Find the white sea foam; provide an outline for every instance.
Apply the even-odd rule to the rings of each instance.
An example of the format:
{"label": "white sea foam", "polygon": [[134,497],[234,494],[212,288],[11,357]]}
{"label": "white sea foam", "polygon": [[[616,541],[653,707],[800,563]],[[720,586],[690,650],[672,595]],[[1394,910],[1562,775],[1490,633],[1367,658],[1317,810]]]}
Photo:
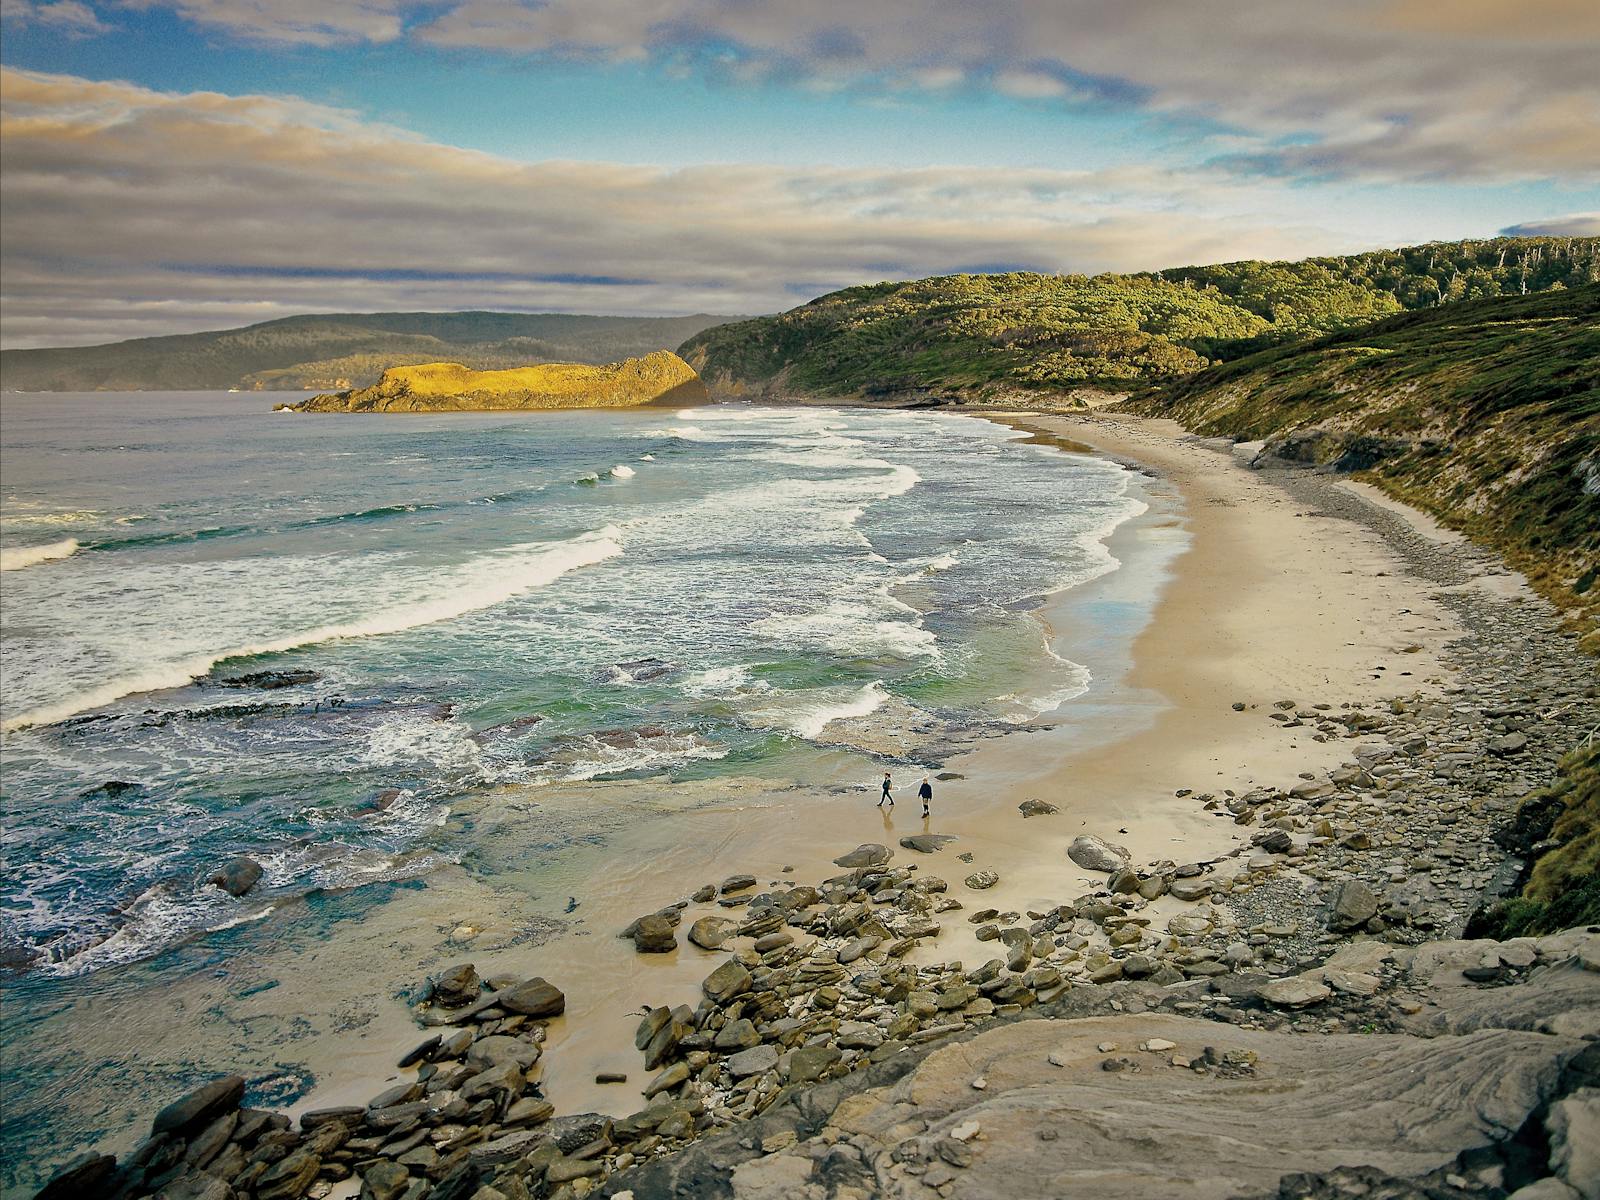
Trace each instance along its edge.
{"label": "white sea foam", "polygon": [[619,464],[611,468],[611,475],[616,478],[621,479],[633,478],[637,472],[632,468],[622,464]]}
{"label": "white sea foam", "polygon": [[880,680],[858,689],[814,689],[784,694],[780,702],[753,709],[744,715],[746,720],[759,727],[780,729],[808,740],[818,738],[829,724],[837,720],[864,717],[876,711],[888,700],[888,694]]}
{"label": "white sea foam", "polygon": [[298,631],[273,639],[215,650],[149,665],[5,721],[5,731],[54,722],[105,705],[127,695],[184,685],[225,660],[283,652],[323,642],[390,634],[460,617],[501,603],[548,584],[572,570],[621,555],[620,532],[614,525],[559,543],[528,543],[474,559],[447,575],[437,595],[414,603],[395,605],[358,619]]}
{"label": "white sea foam", "polygon": [[80,544],[76,539],[67,539],[44,545],[0,550],[0,571],[16,570],[41,563],[69,557],[78,551]]}
{"label": "white sea foam", "polygon": [[656,455],[646,453],[640,456],[640,461],[652,462],[656,460]]}

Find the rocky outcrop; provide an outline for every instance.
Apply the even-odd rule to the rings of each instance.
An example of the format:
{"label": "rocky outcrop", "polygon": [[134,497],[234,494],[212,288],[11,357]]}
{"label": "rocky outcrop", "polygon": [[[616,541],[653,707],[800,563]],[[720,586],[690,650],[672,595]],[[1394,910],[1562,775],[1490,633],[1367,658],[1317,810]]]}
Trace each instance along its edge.
{"label": "rocky outcrop", "polygon": [[301,412],[402,412],[523,410],[602,407],[633,407],[660,403],[697,404],[707,401],[706,389],[694,369],[672,352],[661,351],[603,366],[572,363],[544,364],[503,370],[475,371],[456,363],[434,363],[390,368],[373,387],[318,395],[289,408]]}

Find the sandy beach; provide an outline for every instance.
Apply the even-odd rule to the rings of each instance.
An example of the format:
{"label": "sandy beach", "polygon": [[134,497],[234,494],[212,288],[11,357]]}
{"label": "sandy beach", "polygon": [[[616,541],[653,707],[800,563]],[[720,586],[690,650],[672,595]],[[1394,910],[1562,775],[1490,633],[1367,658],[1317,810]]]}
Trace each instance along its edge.
{"label": "sandy beach", "polygon": [[[949,883],[968,911],[1045,909],[1104,884],[1065,858],[1071,837],[1087,831],[1128,847],[1134,862],[1210,860],[1226,854],[1245,839],[1231,820],[1175,793],[1290,785],[1308,768],[1334,766],[1348,751],[1281,730],[1268,716],[1274,701],[1367,705],[1434,686],[1444,678],[1436,652],[1459,629],[1375,534],[1309,512],[1226,450],[1191,439],[1174,424],[1104,416],[1044,417],[1030,414],[1009,420],[1020,429],[1078,442],[1146,471],[1167,501],[1113,535],[1113,551],[1139,553],[1126,539],[1140,539],[1162,564],[1161,599],[1127,662],[1089,660],[1098,679],[1090,694],[1034,728],[993,740],[945,765],[962,778],[937,783],[933,819],[923,822],[913,796],[918,774],[899,773],[896,809],[879,810],[866,790],[797,799],[757,780],[664,822],[609,828],[607,862],[630,864],[605,880],[586,879],[584,855],[570,861],[571,886],[584,900],[566,928],[541,946],[488,950],[498,929],[486,895],[440,894],[438,918],[477,922],[485,931],[461,942],[454,958],[473,961],[482,973],[540,973],[568,991],[568,1015],[553,1025],[542,1077],[559,1111],[633,1112],[645,1081],[631,1035],[644,1006],[694,1002],[701,979],[722,957],[690,945],[681,937],[695,917],[728,910],[693,904],[685,910],[678,951],[644,956],[614,934],[631,920],[737,871],[755,874],[759,887],[837,875],[831,859],[861,842],[881,842]],[[339,1065],[296,1109],[359,1102],[390,1079],[399,1036],[386,1018],[343,1040]],[[1120,570],[1054,598],[1045,614],[1062,646],[1094,648],[1092,633],[1069,624],[1108,617],[1134,575]],[[918,946],[913,961],[983,961],[994,955],[959,912],[951,912],[941,935]],[[899,837],[922,832],[950,833],[960,840],[927,857],[898,847]],[[638,803],[638,787],[619,782],[595,797],[607,808]],[[1023,820],[1017,806],[1032,797],[1058,805],[1059,815]],[[1001,881],[983,893],[965,889],[960,880],[981,868],[997,872]],[[626,1072],[626,1085],[596,1085],[597,1071]]]}

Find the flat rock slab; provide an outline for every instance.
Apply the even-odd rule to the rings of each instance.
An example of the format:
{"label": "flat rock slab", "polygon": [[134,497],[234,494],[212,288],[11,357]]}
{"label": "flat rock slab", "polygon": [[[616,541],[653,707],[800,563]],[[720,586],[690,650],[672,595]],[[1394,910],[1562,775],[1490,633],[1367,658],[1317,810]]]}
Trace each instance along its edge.
{"label": "flat rock slab", "polygon": [[[808,1125],[837,1129],[862,1155],[862,1180],[885,1177],[904,1138],[909,1111],[930,1125],[922,1139],[932,1147],[958,1137],[966,1152],[939,1156],[960,1166],[937,1174],[938,1192],[906,1178],[896,1197],[1022,1200],[1086,1196],[1101,1200],[1147,1200],[1162,1196],[1224,1200],[1247,1194],[1275,1195],[1283,1175],[1369,1165],[1402,1177],[1415,1177],[1453,1162],[1458,1153],[1508,1135],[1547,1099],[1562,1064],[1584,1050],[1582,1039],[1499,1028],[1431,1038],[1397,1034],[1307,1036],[1245,1029],[1179,1016],[1145,1014],[1072,1020],[1023,1020],[935,1050],[895,1081],[853,1092],[834,1082],[807,1095]],[[640,1200],[709,1193],[738,1200],[826,1200],[834,1178],[825,1143],[810,1138],[757,1157],[747,1148],[777,1128],[794,1128],[796,1114],[777,1107],[759,1121],[617,1180]],[[1220,1060],[1254,1061],[1254,1072],[1232,1075],[1172,1067],[1168,1055],[1195,1059],[1208,1046]],[[1177,1050],[1136,1055],[1138,1070],[1105,1071],[1103,1046],[1168,1045]],[[1600,982],[1589,972],[1587,998],[1600,1001]],[[1515,987],[1531,1005],[1550,999]]]}
{"label": "flat rock slab", "polygon": [[918,834],[902,837],[899,843],[901,847],[923,853],[930,853],[937,852],[945,845],[958,839],[955,835],[933,834]]}

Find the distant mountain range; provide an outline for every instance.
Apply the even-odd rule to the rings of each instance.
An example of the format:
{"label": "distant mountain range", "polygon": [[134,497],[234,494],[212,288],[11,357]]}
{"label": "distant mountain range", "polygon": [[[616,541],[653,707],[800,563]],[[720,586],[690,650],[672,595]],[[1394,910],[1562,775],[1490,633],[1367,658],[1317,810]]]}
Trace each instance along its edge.
{"label": "distant mountain range", "polygon": [[603,364],[673,348],[708,327],[741,318],[706,315],[647,318],[479,312],[342,314],[296,316],[231,330],[139,339],[98,346],[0,351],[0,388],[10,391],[289,390],[335,391],[374,385],[389,367],[448,361],[483,371],[554,362]]}
{"label": "distant mountain range", "polygon": [[1259,350],[1358,326],[1394,313],[1432,309],[1469,299],[1543,292],[1600,282],[1600,238],[1500,238],[1418,246],[1297,262],[1244,262],[1126,275],[1047,275],[1023,272],[949,276],[855,287],[828,294],[787,312],[708,328],[678,348],[716,396],[843,397],[901,403],[1002,402],[1079,390],[1124,391],[1147,382],[1185,375]]}

